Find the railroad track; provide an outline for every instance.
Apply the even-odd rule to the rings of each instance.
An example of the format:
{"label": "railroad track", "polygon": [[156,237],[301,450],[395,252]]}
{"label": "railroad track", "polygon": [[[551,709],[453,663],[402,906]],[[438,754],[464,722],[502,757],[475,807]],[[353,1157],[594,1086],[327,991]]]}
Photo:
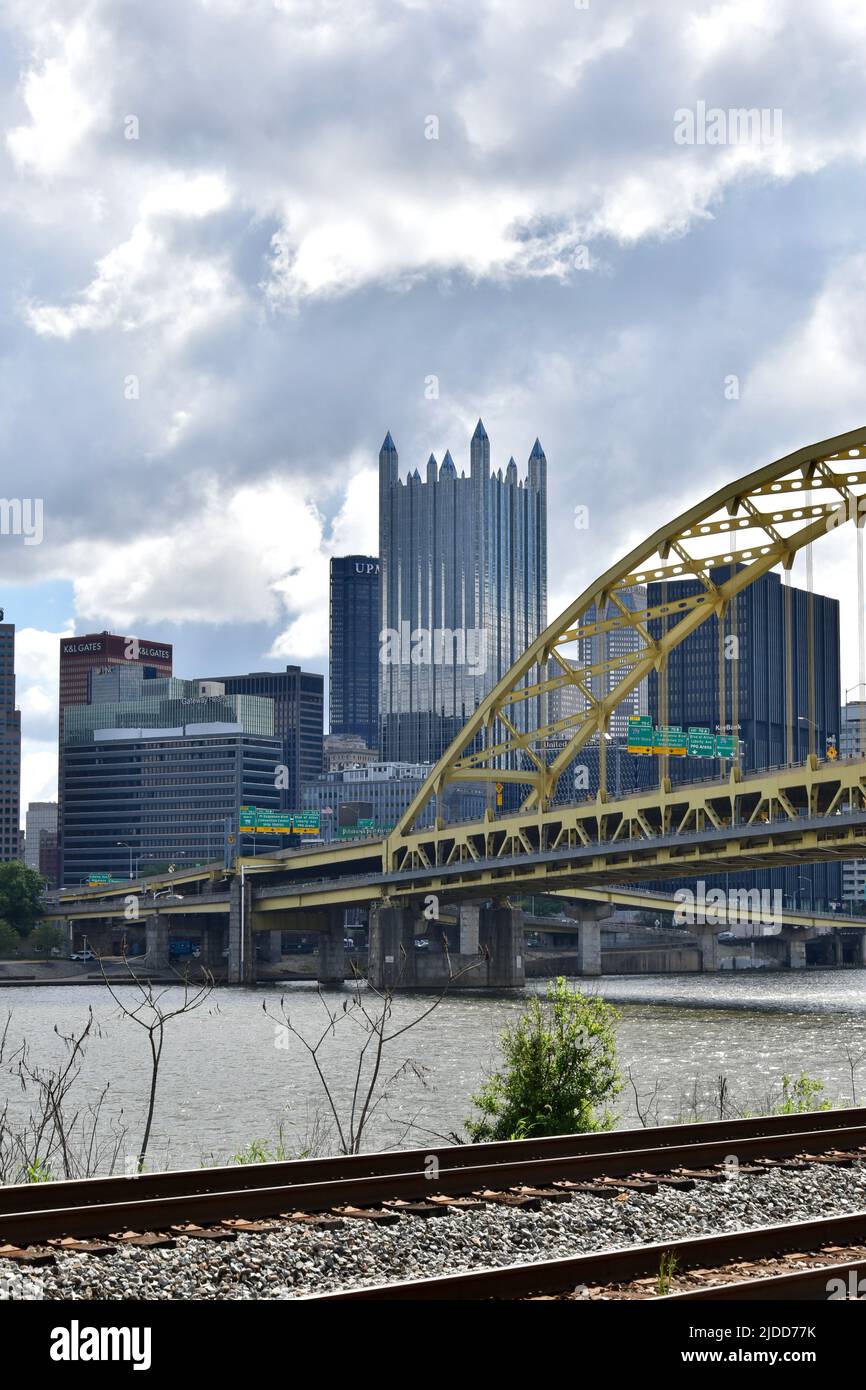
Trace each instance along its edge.
{"label": "railroad track", "polygon": [[511,1300],[540,1298],[593,1299],[648,1299],[672,1303],[685,1301],[827,1299],[831,1290],[839,1297],[866,1297],[866,1210],[846,1215],[615,1249],[571,1257],[305,1296],[304,1301],[426,1301]]}
{"label": "railroad track", "polygon": [[850,1164],[866,1156],[866,1108],[485,1144],[459,1145],[342,1157],[0,1187],[0,1257],[36,1262],[52,1260],[60,1244],[98,1255],[129,1239],[146,1244],[171,1244],[179,1235],[228,1239],[245,1229],[262,1229],[262,1221],[315,1220],[321,1223],[347,1219],[395,1222],[405,1216],[431,1218],[453,1207],[493,1202],[537,1208],[543,1201],[562,1201],[582,1192],[612,1197],[630,1189],[650,1193],[661,1183],[687,1188],[703,1181],[725,1181],[735,1159],[739,1172],[764,1171],[767,1167],[808,1162]]}

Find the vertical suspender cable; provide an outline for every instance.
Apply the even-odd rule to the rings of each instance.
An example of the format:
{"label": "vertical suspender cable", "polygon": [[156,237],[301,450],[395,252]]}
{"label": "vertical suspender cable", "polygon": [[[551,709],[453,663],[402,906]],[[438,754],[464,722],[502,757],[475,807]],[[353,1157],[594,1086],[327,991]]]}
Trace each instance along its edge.
{"label": "vertical suspender cable", "polygon": [[739,723],[740,716],[739,705],[739,640],[738,603],[739,595],[735,594],[731,600],[729,609],[730,615],[730,630],[732,637],[732,647],[730,660],[731,700],[731,717],[732,733],[735,740],[734,747],[736,751],[734,761],[739,761],[739,740],[740,736]]}
{"label": "vertical suspender cable", "polygon": [[864,549],[862,520],[858,514],[856,521],[857,562],[858,640],[858,680],[859,740],[858,752],[861,757],[866,753],[866,631],[864,631],[864,619],[866,619],[866,590],[864,590]]}
{"label": "vertical suspender cable", "polygon": [[794,761],[794,727],[793,666],[792,604],[791,575],[790,568],[786,566],[783,573],[784,595],[784,640],[785,686],[786,764],[792,765]]}
{"label": "vertical suspender cable", "polygon": [[[805,561],[806,565],[806,582],[807,588],[806,611],[807,681],[807,709],[809,754],[813,754],[817,751],[816,746],[817,729],[815,692],[815,656],[814,589],[813,560],[813,546],[811,542],[806,546]],[[811,513],[812,492],[806,491],[807,514]]]}
{"label": "vertical suspender cable", "polygon": [[[659,702],[659,725],[666,728],[669,724],[669,709],[668,656],[665,652],[658,675]],[[668,761],[666,753],[660,752],[658,756],[659,790],[663,790],[664,780],[668,772]],[[668,594],[667,580],[663,580],[661,586],[661,603],[664,608],[667,604]],[[665,614],[662,619],[663,629],[665,633],[671,628],[671,619],[669,614]]]}

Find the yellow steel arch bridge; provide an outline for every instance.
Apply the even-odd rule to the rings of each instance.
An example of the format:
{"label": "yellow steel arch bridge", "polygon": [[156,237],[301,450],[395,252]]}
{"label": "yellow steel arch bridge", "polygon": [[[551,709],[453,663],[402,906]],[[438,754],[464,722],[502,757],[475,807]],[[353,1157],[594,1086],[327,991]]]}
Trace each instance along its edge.
{"label": "yellow steel arch bridge", "polygon": [[[535,641],[488,695],[439,761],[382,847],[384,869],[391,874],[437,877],[460,864],[473,879],[472,865],[509,860],[509,873],[479,875],[487,881],[595,878],[605,870],[624,878],[658,878],[852,855],[862,851],[865,762],[830,758],[814,745],[814,659],[809,622],[807,713],[795,709],[792,673],[790,572],[797,554],[822,539],[828,546],[843,524],[862,521],[866,507],[866,427],[801,449],[724,486],[656,532],[596,579]],[[662,755],[657,788],[614,800],[606,793],[607,734],[612,710],[652,671],[659,680],[660,722],[665,722],[667,664],[670,653],[712,616],[718,618],[719,663],[728,659],[727,639],[736,632],[736,599],[750,585],[779,566],[783,570],[787,661],[784,697],[785,765],[745,776],[732,764],[718,780],[672,787]],[[447,826],[438,812],[446,789],[454,783],[519,784],[521,810],[497,817],[489,802],[483,825]],[[554,805],[561,777],[589,742],[597,744],[600,789],[592,802]],[[589,637],[630,629],[629,651],[586,665],[570,655],[586,651]],[[720,727],[737,724],[736,654],[730,681],[721,680]],[[552,694],[565,688],[576,690],[578,711],[554,720],[545,718]],[[809,725],[810,749],[805,764],[794,766],[795,731],[801,718]],[[661,598],[637,611],[625,596],[648,583]],[[540,855],[570,863],[558,871],[548,862],[531,872],[528,860]],[[684,580],[694,581],[689,595],[667,598],[667,587]],[[423,812],[434,801],[437,812],[429,829],[418,828]],[[723,707],[728,687],[731,709]]]}
{"label": "yellow steel arch bridge", "polygon": [[[596,579],[536,640],[490,692],[434,768],[388,837],[241,859],[235,869],[253,878],[261,908],[288,911],[382,900],[410,900],[430,891],[458,897],[594,887],[866,856],[866,760],[835,758],[814,744],[814,659],[809,622],[807,711],[795,708],[791,666],[791,568],[798,553],[820,541],[829,546],[843,524],[861,521],[866,504],[866,426],[797,451],[727,484],[659,530]],[[737,596],[777,567],[783,571],[787,661],[784,696],[785,758],[776,768],[744,774],[733,759],[717,777],[688,785],[671,785],[664,755],[659,757],[657,786],[613,798],[605,791],[607,736],[612,710],[651,672],[659,682],[660,722],[666,722],[666,668],[671,652],[712,617],[718,618],[719,662],[728,659],[726,640],[736,631]],[[481,781],[487,789],[487,809],[481,821],[447,825],[442,813],[443,797],[450,785]],[[590,742],[597,746],[600,791],[591,799],[569,801],[560,791],[563,775]],[[629,651],[589,664],[572,654],[586,652],[588,638],[629,629]],[[721,690],[720,727],[738,725],[736,670]],[[805,718],[811,742],[805,762],[794,763],[795,729]],[[551,697],[565,689],[573,691],[573,713],[550,719]],[[519,809],[498,807],[493,792],[496,785],[518,787]],[[625,596],[647,583],[659,598],[637,611]],[[694,580],[688,595],[667,597],[667,586]],[[104,890],[79,890],[73,898],[101,896]],[[212,867],[199,871],[203,881],[218,872]]]}

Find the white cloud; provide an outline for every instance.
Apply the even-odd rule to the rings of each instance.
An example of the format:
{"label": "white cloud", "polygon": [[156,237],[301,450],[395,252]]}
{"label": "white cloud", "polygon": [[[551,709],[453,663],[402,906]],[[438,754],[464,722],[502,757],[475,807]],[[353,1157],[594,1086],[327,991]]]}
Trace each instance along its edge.
{"label": "white cloud", "polygon": [[105,119],[110,88],[110,66],[106,61],[104,38],[94,26],[79,18],[64,23],[62,19],[46,25],[37,11],[33,16],[34,62],[22,77],[21,92],[30,122],[11,129],[5,137],[9,151],[19,169],[38,177],[53,178],[66,172],[88,137]]}
{"label": "white cloud", "polygon": [[25,627],[16,631],[16,684],[17,704],[22,714],[22,750],[21,805],[22,826],[28,803],[35,800],[55,800],[57,795],[58,754],[57,749],[59,656],[59,642],[62,637],[71,635],[72,627],[56,631]]}

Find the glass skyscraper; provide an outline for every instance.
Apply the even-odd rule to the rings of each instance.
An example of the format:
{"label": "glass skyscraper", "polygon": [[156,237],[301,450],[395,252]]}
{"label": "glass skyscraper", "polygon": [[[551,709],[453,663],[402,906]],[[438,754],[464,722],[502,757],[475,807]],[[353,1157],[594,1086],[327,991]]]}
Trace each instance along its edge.
{"label": "glass skyscraper", "polygon": [[[16,707],[15,665],[15,624],[0,621],[0,861],[21,859],[20,808],[21,752],[21,713]],[[0,620],[4,616],[0,609]]]}
{"label": "glass skyscraper", "polygon": [[[840,736],[840,633],[838,600],[792,586],[789,601],[779,574],[771,572],[747,587],[728,608],[720,651],[719,619],[712,615],[669,654],[666,692],[655,671],[648,679],[648,711],[654,722],[733,734],[741,743],[743,771],[786,765],[788,728],[792,730],[793,762],[802,762],[812,748],[822,758]],[[807,901],[824,906],[842,899],[840,862],[829,862],[706,878],[707,887],[780,889],[791,904]],[[651,608],[706,592],[698,579],[649,583],[646,600]],[[720,774],[719,761],[691,757],[669,757],[668,775],[674,784]],[[660,638],[665,623],[676,624],[676,617],[651,619],[647,625],[651,637]],[[710,580],[719,584],[730,576],[730,567],[721,567],[711,572]],[[656,759],[642,758],[648,773],[658,770]],[[790,601],[790,634],[787,630],[786,607]],[[792,709],[788,709],[789,668]],[[670,892],[675,884],[657,885]]]}
{"label": "glass skyscraper", "polygon": [[375,557],[353,555],[331,558],[330,570],[329,710],[331,734],[360,736],[370,749],[378,745],[379,652],[379,560]]}
{"label": "glass skyscraper", "polygon": [[[515,460],[491,475],[489,438],[480,419],[470,443],[470,473],[458,473],[449,451],[440,466],[431,454],[423,481],[417,469],[404,480],[399,477],[397,450],[389,431],[379,453],[380,609],[379,690],[380,752],[385,760],[431,763],[439,757],[484,697],[547,623],[546,510],[546,459],[538,439],[530,453],[526,478],[519,478]],[[541,715],[534,700],[514,711],[520,725]]]}

